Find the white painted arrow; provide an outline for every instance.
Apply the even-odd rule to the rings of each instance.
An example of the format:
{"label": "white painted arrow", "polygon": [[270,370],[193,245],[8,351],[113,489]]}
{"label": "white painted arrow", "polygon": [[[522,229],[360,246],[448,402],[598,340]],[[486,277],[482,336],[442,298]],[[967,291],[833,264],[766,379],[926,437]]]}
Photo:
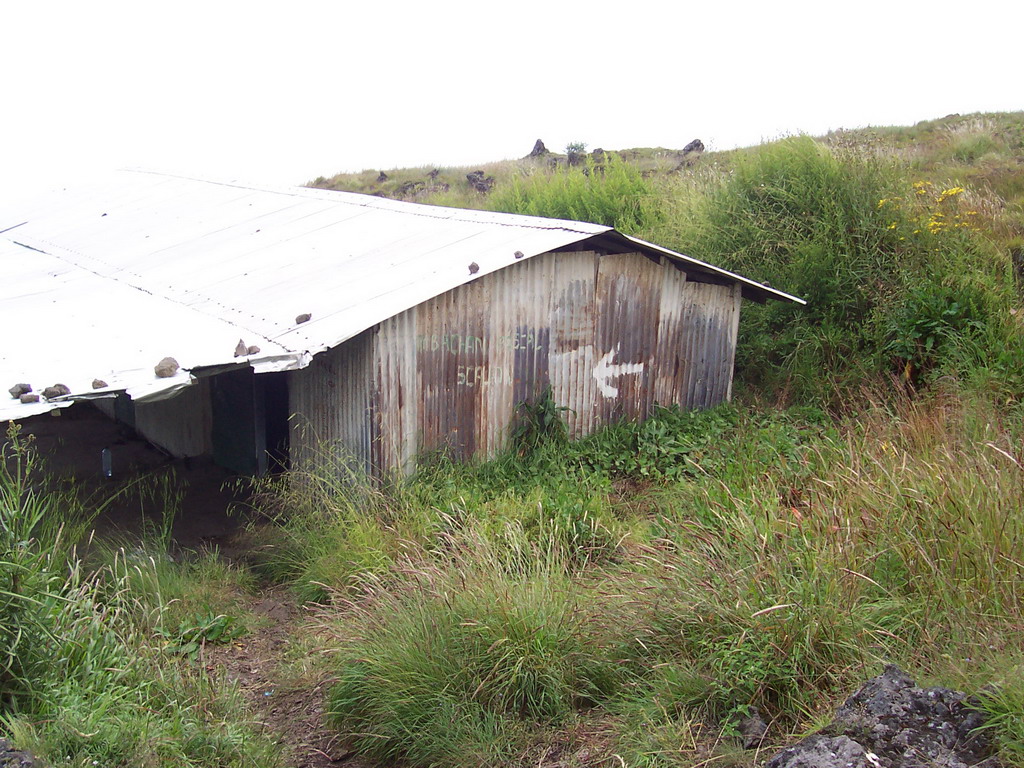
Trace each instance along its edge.
{"label": "white painted arrow", "polygon": [[641,374],[644,369],[644,363],[612,364],[619,351],[620,345],[616,345],[614,349],[602,357],[592,372],[602,394],[608,398],[616,397],[620,390],[611,384],[611,379],[628,374]]}

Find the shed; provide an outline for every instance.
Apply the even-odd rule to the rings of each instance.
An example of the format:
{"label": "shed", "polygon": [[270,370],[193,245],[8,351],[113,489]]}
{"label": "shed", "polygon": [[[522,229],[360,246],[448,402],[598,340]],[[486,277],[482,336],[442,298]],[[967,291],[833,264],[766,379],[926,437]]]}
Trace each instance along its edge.
{"label": "shed", "polygon": [[[445,451],[458,458],[492,455],[502,447],[516,403],[532,400],[547,388],[566,411],[571,435],[580,437],[613,420],[645,418],[657,404],[703,409],[729,399],[741,301],[802,300],[699,260],[594,224],[413,204],[351,193],[218,182],[140,171],[120,171],[84,189],[67,189],[0,212],[0,371],[4,389],[24,381],[35,391],[60,382],[70,391],[34,402],[2,398],[0,420],[19,419],[87,399],[176,456],[212,455],[220,464],[243,473],[263,473],[272,458],[303,466],[325,445],[344,451],[372,472],[409,471],[424,452]],[[157,377],[153,366],[169,356],[181,367],[170,377]]]}

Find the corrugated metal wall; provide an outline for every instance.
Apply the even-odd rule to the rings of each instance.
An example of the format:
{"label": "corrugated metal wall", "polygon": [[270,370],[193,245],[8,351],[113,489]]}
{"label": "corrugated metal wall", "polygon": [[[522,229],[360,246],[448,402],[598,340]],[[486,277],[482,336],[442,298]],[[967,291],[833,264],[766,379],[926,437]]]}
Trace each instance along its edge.
{"label": "corrugated metal wall", "polygon": [[209,379],[201,379],[174,397],[163,401],[138,403],[134,404],[134,426],[137,432],[151,442],[160,446],[176,457],[190,457],[212,453],[212,416]]}
{"label": "corrugated metal wall", "polygon": [[375,333],[371,330],[360,334],[337,348],[316,356],[308,367],[291,373],[288,383],[289,407],[291,413],[289,447],[292,466],[298,468],[319,463],[318,455],[325,450],[332,453],[343,452],[349,454],[367,470],[371,468],[375,408],[371,396],[375,376],[373,351]]}
{"label": "corrugated metal wall", "polygon": [[299,466],[311,456],[310,434],[322,443],[338,444],[376,470],[411,469],[416,454],[441,450],[461,459],[475,454],[492,455],[503,447],[516,403],[536,397],[549,383],[556,403],[568,407],[567,418],[572,436],[580,436],[616,419],[646,417],[656,403],[703,409],[730,397],[740,298],[739,287],[692,282],[666,259],[660,264],[640,254],[599,255],[592,252],[547,253],[455,289],[396,316],[334,350],[318,356],[308,368],[293,374],[290,384],[293,466]]}

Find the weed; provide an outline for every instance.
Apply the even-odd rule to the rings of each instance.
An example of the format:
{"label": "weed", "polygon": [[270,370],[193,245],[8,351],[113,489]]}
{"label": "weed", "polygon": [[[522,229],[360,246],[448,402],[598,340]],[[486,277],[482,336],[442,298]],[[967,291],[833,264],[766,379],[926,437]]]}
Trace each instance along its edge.
{"label": "weed", "polygon": [[154,582],[147,571],[154,563],[118,555],[95,571],[87,571],[63,538],[61,520],[76,510],[73,494],[47,493],[31,450],[12,427],[0,467],[0,663],[0,724],[21,745],[52,764],[87,765],[212,766],[275,765],[279,750],[253,728],[233,692],[214,685],[201,671],[180,666],[173,657],[150,643],[150,617],[161,614],[164,606],[152,604],[153,593],[135,591],[133,584]]}
{"label": "weed", "polygon": [[182,620],[179,624],[177,630],[172,632],[162,629],[158,630],[157,634],[165,639],[170,652],[186,655],[195,658],[206,644],[227,644],[241,636],[245,630],[238,625],[234,617],[224,614],[215,615],[211,612],[195,615],[190,619]]}
{"label": "weed", "polygon": [[983,708],[987,714],[987,727],[996,733],[1002,755],[1008,764],[1020,764],[1024,759],[1024,683],[1023,668],[1018,659],[1016,664],[1008,666],[1003,676],[981,691],[979,697]]}
{"label": "weed", "polygon": [[596,172],[592,161],[576,166],[545,171],[531,170],[513,178],[509,185],[496,187],[487,204],[493,210],[554,218],[588,221],[614,227],[628,233],[635,233],[641,228],[652,223],[657,214],[648,204],[653,190],[635,167],[612,156],[603,164],[601,172]]}
{"label": "weed", "polygon": [[509,436],[510,447],[521,455],[533,454],[543,445],[564,446],[568,444],[568,430],[562,417],[570,408],[557,405],[554,399],[551,386],[547,385],[535,401],[519,403],[516,408]]}

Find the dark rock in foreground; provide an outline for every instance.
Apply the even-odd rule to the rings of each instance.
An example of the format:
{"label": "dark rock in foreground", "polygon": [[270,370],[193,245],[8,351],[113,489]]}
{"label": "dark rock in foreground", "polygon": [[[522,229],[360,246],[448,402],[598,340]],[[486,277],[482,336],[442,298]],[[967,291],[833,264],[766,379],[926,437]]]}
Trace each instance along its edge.
{"label": "dark rock in foreground", "polygon": [[988,731],[976,731],[984,722],[984,713],[977,708],[977,701],[959,692],[940,687],[923,689],[897,667],[889,665],[882,674],[868,681],[837,710],[835,720],[824,729],[774,756],[765,768],[933,768],[965,768],[985,762],[986,768],[996,768],[999,764],[993,756],[994,746]]}
{"label": "dark rock in foreground", "polygon": [[737,728],[744,749],[753,749],[759,747],[764,739],[768,731],[768,725],[761,716],[760,712],[756,707],[751,710],[749,715],[739,720]]}
{"label": "dark rock in foreground", "polygon": [[5,738],[0,738],[0,768],[32,768],[38,764],[30,753],[16,750],[12,746]]}

